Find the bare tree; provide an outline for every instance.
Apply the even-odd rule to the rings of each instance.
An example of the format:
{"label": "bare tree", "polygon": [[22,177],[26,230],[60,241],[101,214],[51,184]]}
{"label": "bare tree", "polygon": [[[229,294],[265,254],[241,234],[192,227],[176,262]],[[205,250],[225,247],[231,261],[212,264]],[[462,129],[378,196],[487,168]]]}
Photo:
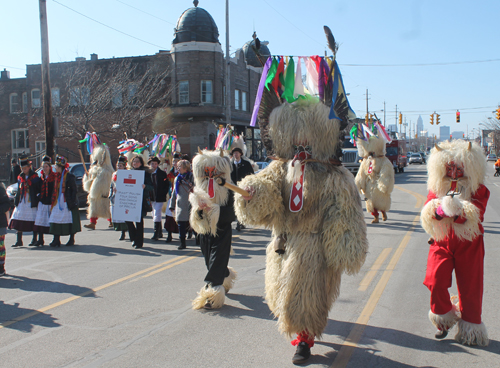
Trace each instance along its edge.
{"label": "bare tree", "polygon": [[491,139],[492,146],[491,149],[491,153],[499,154],[500,148],[500,120],[495,119],[490,117],[488,120],[482,122],[480,125],[484,127],[483,134],[485,129],[486,136]]}
{"label": "bare tree", "polygon": [[156,113],[165,109],[170,103],[170,97],[173,89],[170,83],[168,64],[147,58],[143,58],[139,60],[124,59],[102,63],[77,62],[67,69],[64,76],[66,82],[67,102],[61,108],[59,112],[59,136],[66,138],[80,138],[88,131],[94,131],[104,137],[116,137],[118,132],[126,132],[128,137],[141,140],[143,136],[151,134],[151,122]]}

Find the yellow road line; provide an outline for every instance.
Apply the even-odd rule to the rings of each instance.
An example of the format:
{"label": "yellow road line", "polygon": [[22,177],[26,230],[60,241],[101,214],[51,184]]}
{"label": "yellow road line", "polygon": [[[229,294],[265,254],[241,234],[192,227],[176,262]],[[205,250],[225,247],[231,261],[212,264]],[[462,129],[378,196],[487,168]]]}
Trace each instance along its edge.
{"label": "yellow road line", "polygon": [[417,201],[414,207],[419,209],[421,208],[423,203],[425,203],[426,199],[426,197],[425,196],[420,194],[401,187],[397,185],[394,186],[394,187],[399,190],[407,193],[410,194],[416,198],[417,200]]}
{"label": "yellow road line", "polygon": [[85,292],[68,298],[50,305],[20,316],[0,324],[0,329],[7,327],[15,323],[29,318],[36,315],[47,311],[93,293],[104,289],[148,272],[154,270],[167,264],[176,263],[162,269],[163,270],[170,268],[178,264],[180,264],[197,257],[198,256],[191,256],[200,252],[198,251],[188,253],[184,256],[180,256],[162,263],[145,269],[95,288],[89,290]]}
{"label": "yellow road line", "polygon": [[[370,297],[354,326],[339,351],[331,367],[332,368],[345,368],[349,361],[362,336],[367,324],[381,297],[396,266],[410,239],[415,227],[419,224],[420,213],[414,219],[412,223],[412,229],[407,232],[400,243]],[[425,197],[417,193],[395,186],[396,188],[413,195],[421,206]]]}
{"label": "yellow road line", "polygon": [[392,248],[385,248],[381,253],[377,259],[375,261],[370,270],[365,276],[361,282],[360,282],[358,290],[361,291],[366,291],[368,287],[374,278],[389,254],[392,250]]}

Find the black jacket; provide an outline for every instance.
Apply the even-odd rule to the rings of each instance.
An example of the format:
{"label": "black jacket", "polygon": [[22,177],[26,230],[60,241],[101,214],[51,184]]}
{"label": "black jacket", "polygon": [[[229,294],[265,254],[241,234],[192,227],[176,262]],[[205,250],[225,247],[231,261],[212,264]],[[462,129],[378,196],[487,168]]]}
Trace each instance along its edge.
{"label": "black jacket", "polygon": [[234,160],[232,161],[232,165],[231,180],[232,180],[234,184],[236,184],[240,181],[246,176],[250,174],[254,174],[254,171],[252,166],[250,162],[244,158],[242,156],[239,164],[235,164]]}
{"label": "black jacket", "polygon": [[6,228],[8,225],[6,212],[9,210],[10,206],[10,201],[6,193],[6,190],[2,184],[0,184],[0,228]]}
{"label": "black jacket", "polygon": [[152,173],[151,176],[153,188],[153,197],[155,202],[166,202],[166,198],[169,191],[170,186],[170,182],[167,178],[167,173],[159,168],[155,172],[157,173]]}
{"label": "black jacket", "polygon": [[11,185],[12,184],[16,183],[21,172],[22,171],[20,165],[17,165],[12,167],[11,168],[9,181]]}
{"label": "black jacket", "polygon": [[50,205],[52,203],[52,199],[54,188],[55,181],[48,182],[46,183],[47,187],[47,193],[43,190],[44,180],[42,179],[40,187],[40,191],[39,200],[42,204],[46,205]]}
{"label": "black jacket", "polygon": [[68,208],[71,212],[74,208],[78,208],[78,204],[79,204],[77,197],[77,192],[76,177],[72,174],[68,172],[67,175],[66,179],[65,192],[64,194],[65,198]]}
{"label": "black jacket", "polygon": [[[29,198],[32,208],[36,207],[38,206],[40,189],[41,189],[41,180],[34,170],[30,170],[28,174],[28,178],[33,177],[31,184],[29,188]],[[14,201],[14,205],[17,207],[21,199],[21,180],[19,177],[18,181],[19,185]],[[20,176],[25,174],[21,173]]]}

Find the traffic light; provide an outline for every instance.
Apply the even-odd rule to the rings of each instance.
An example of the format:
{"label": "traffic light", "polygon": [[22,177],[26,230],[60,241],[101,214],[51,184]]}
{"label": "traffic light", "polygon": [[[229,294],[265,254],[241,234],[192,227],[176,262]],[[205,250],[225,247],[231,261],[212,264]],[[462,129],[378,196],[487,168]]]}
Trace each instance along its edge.
{"label": "traffic light", "polygon": [[450,142],[452,139],[452,134],[450,134]]}
{"label": "traffic light", "polygon": [[460,113],[457,109],[456,116],[456,122],[459,123],[460,123]]}
{"label": "traffic light", "polygon": [[365,125],[368,125],[369,118],[369,114],[367,113],[365,116]]}
{"label": "traffic light", "polygon": [[465,133],[463,133],[463,138],[465,138]]}
{"label": "traffic light", "polygon": [[375,115],[369,114],[369,121],[370,125],[371,125],[373,121],[373,116]]}
{"label": "traffic light", "polygon": [[499,120],[500,120],[500,106],[496,111],[496,119]]}
{"label": "traffic light", "polygon": [[429,116],[431,117],[430,124],[433,125],[434,125],[434,113]]}
{"label": "traffic light", "polygon": [[399,124],[402,125],[402,113],[399,113]]}
{"label": "traffic light", "polygon": [[440,115],[436,113],[436,125],[439,125],[440,121],[439,118],[440,120]]}

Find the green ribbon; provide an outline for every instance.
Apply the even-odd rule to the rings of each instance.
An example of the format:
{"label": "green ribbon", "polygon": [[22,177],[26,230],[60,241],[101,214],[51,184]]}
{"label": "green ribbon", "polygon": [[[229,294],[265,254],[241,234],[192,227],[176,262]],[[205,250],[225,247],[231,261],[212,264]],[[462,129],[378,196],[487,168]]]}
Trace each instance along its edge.
{"label": "green ribbon", "polygon": [[79,143],[84,143],[88,141],[88,137],[82,140],[79,140]]}
{"label": "green ribbon", "polygon": [[295,70],[294,61],[292,57],[291,56],[285,73],[286,74],[284,84],[283,82],[284,87],[284,91],[282,95],[282,99],[283,98],[289,103],[296,101],[296,98],[292,95],[294,94],[295,78]]}
{"label": "green ribbon", "polygon": [[265,85],[266,89],[270,90],[268,86],[270,84],[271,84],[276,74],[278,66],[278,63],[275,57],[273,60],[266,79]]}

